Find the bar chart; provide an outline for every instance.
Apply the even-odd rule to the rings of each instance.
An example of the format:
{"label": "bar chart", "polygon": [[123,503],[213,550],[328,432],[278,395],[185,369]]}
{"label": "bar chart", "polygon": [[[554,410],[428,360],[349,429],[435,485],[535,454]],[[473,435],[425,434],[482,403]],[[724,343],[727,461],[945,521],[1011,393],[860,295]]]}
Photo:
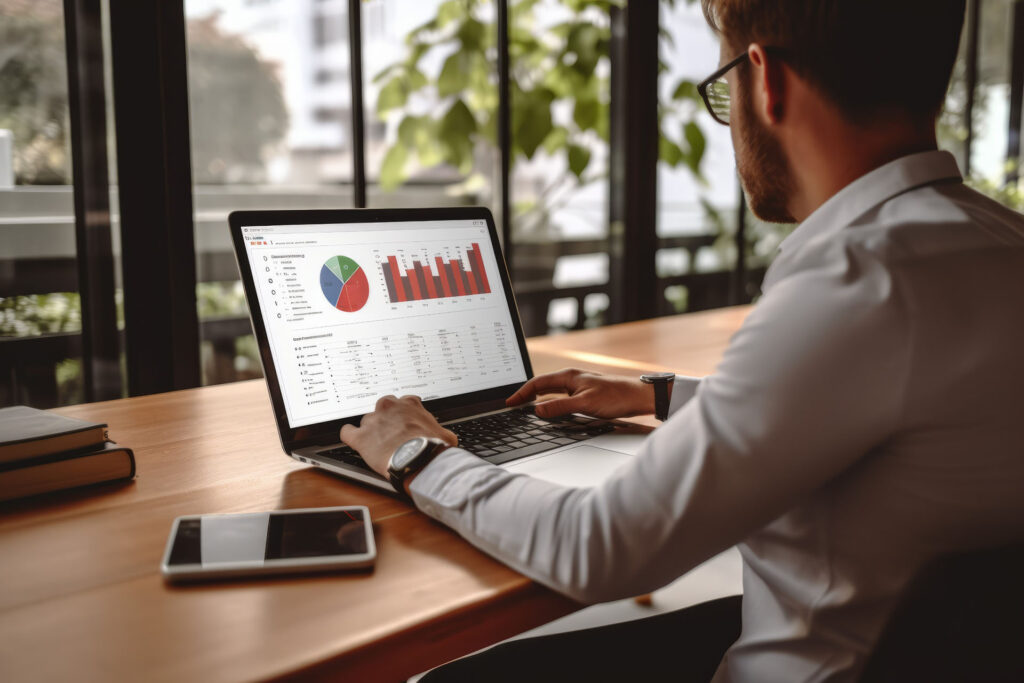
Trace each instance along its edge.
{"label": "bar chart", "polygon": [[404,254],[389,254],[379,264],[391,303],[459,297],[491,293],[490,285],[478,242],[465,249],[449,247],[431,255],[426,249],[414,255]]}

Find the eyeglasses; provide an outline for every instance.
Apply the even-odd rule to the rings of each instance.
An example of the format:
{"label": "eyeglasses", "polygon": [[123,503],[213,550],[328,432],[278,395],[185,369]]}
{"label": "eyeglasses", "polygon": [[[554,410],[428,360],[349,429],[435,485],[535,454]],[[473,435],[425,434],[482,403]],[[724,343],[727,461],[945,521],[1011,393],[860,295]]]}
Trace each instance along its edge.
{"label": "eyeglasses", "polygon": [[[730,102],[730,88],[725,75],[731,70],[749,59],[749,53],[745,51],[727,64],[719,69],[697,86],[697,90],[714,120],[724,125],[729,126]],[[771,47],[765,47],[766,53],[784,57],[786,52],[783,48]]]}

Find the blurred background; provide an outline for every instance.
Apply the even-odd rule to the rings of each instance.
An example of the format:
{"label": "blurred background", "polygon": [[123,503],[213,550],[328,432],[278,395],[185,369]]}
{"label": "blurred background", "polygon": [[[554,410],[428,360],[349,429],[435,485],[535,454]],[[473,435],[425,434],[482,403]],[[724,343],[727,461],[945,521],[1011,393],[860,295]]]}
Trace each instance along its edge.
{"label": "blurred background", "polygon": [[[139,4],[129,0],[0,0],[0,406],[23,402],[40,408],[260,377],[260,366],[227,230],[228,211],[248,209],[486,205],[496,214],[528,336],[754,301],[778,243],[794,226],[763,225],[746,212],[735,172],[729,130],[708,117],[694,86],[718,66],[719,48],[696,3],[679,0],[202,0]],[[1018,166],[1024,81],[1024,1],[971,0],[961,52],[940,127],[941,146],[954,152],[971,184],[1018,210],[1024,209]]]}

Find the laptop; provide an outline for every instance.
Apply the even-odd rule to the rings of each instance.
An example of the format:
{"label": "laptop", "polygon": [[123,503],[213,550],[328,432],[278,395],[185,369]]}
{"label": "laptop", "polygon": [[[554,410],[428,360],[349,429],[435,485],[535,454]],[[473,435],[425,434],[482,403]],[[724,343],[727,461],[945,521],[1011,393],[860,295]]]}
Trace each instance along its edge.
{"label": "laptop", "polygon": [[533,375],[520,320],[491,212],[481,207],[446,208],[256,211],[236,211],[228,216],[233,243],[283,450],[296,460],[375,487],[393,491],[390,483],[367,467],[356,452],[339,442],[339,430],[346,423],[357,424],[382,395],[417,395],[436,418],[459,436],[460,446],[497,465],[564,485],[591,486],[601,482],[640,448],[648,428],[576,415],[546,420],[535,416],[531,405],[507,409],[504,400]]}

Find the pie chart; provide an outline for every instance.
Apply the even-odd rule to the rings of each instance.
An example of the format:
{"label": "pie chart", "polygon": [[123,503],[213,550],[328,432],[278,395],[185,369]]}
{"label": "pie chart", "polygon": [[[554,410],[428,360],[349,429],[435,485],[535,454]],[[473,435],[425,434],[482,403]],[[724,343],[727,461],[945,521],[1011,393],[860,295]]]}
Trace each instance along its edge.
{"label": "pie chart", "polygon": [[330,304],[339,310],[347,312],[354,312],[359,310],[366,304],[369,294],[369,284],[365,271],[353,260],[345,256],[333,256],[326,261],[321,270],[320,277],[321,288],[326,298]]}

